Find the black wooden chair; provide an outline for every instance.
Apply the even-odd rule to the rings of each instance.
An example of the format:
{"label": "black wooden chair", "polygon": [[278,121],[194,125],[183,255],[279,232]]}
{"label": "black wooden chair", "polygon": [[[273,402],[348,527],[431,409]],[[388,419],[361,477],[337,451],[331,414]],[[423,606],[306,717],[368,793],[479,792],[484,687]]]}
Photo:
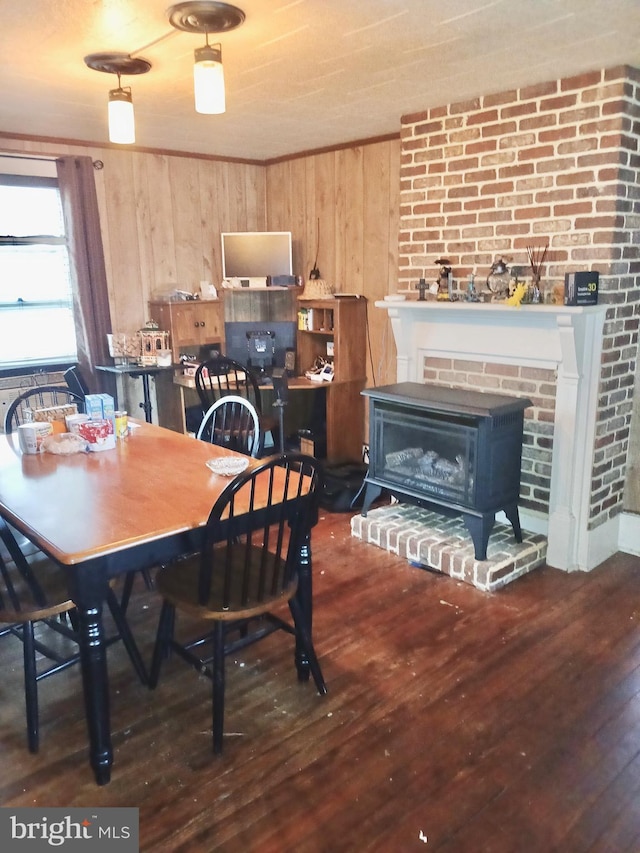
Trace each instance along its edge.
{"label": "black wooden chair", "polygon": [[[258,415],[254,407],[246,398],[228,394],[212,405],[201,421],[196,437],[200,440],[206,441],[249,456],[258,457],[262,454],[264,443],[264,434],[260,428]],[[125,578],[120,602],[122,609],[126,612],[132,595],[136,572],[132,571],[127,574]],[[152,576],[148,569],[143,569],[142,573],[147,589],[152,589],[154,584]]]}
{"label": "black wooden chair", "polygon": [[63,376],[70,391],[83,400],[89,392],[89,388],[78,366],[74,365],[65,370]]}
{"label": "black wooden chair", "polygon": [[259,457],[262,453],[264,442],[264,436],[260,426],[258,413],[252,404],[244,397],[233,395],[225,395],[211,406],[203,418],[196,436],[199,440],[204,440],[253,457]]}
{"label": "black wooden chair", "polygon": [[263,411],[261,392],[257,377],[251,368],[225,356],[220,355],[202,362],[196,371],[195,384],[204,415],[214,403],[226,395],[244,396],[255,408],[259,416],[262,434],[271,433],[274,447],[279,443],[279,423],[276,416]]}
{"label": "black wooden chair", "polygon": [[[0,518],[0,622],[4,627],[0,629],[0,636],[12,635],[22,641],[23,651],[27,736],[29,751],[37,753],[39,745],[38,683],[43,679],[62,671],[79,662],[80,658],[75,627],[77,623],[75,604],[68,596],[64,574],[58,566],[33,545],[28,552],[21,550],[9,526]],[[147,684],[146,668],[113,590],[110,585],[106,601],[117,630],[116,634],[106,640],[108,646],[121,639],[142,684]]]}
{"label": "black wooden chair", "polygon": [[76,403],[79,412],[84,412],[84,398],[73,392],[65,386],[49,385],[35,386],[23,392],[12,401],[5,413],[4,430],[6,434],[12,433],[19,425],[32,420],[33,409],[62,405],[69,403]]}
{"label": "black wooden chair", "polygon": [[[172,649],[198,671],[211,679],[213,687],[213,752],[222,753],[225,682],[224,657],[281,629],[295,636],[297,651],[305,654],[304,663],[297,655],[298,680],[307,681],[311,672],[319,694],[326,694],[326,687],[313,645],[309,620],[297,598],[299,560],[317,517],[317,506],[321,485],[320,463],[314,458],[296,453],[273,457],[238,476],[227,486],[214,505],[208,520],[202,551],[161,568],[156,577],[156,587],[163,599],[149,682],[153,689],[157,684],[162,663]],[[177,642],[174,633],[177,610],[212,624],[212,629],[203,636],[186,642]],[[273,612],[275,608],[288,602],[292,621]],[[258,507],[257,494],[269,496],[265,508]]]}
{"label": "black wooden chair", "polygon": [[[249,456],[257,457],[262,454],[264,443],[264,434],[260,428],[258,415],[254,407],[246,398],[227,394],[211,406],[201,421],[196,438],[206,441]],[[136,572],[132,571],[125,576],[120,603],[122,608],[126,613],[133,590]],[[153,589],[154,583],[150,570],[143,568],[142,573],[147,589]]]}

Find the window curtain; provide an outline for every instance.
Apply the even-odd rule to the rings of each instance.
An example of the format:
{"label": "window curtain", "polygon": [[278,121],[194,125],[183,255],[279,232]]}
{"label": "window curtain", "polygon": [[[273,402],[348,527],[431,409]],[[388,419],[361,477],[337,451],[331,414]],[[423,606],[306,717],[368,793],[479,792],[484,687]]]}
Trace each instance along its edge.
{"label": "window curtain", "polygon": [[111,375],[96,370],[95,365],[111,364],[108,349],[107,334],[111,332],[111,323],[106,274],[92,159],[88,156],[70,157],[56,159],[57,172],[70,257],[74,315],[77,340],[79,369],[92,393],[104,392],[114,394],[115,384]]}

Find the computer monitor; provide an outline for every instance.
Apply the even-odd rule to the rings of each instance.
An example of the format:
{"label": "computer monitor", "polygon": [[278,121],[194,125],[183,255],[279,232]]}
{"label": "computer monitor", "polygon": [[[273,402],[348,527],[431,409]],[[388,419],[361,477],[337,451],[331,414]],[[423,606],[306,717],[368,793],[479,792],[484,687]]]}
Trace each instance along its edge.
{"label": "computer monitor", "polygon": [[292,241],[291,232],[231,232],[221,234],[222,262],[223,279],[238,278],[244,279],[286,276],[292,276]]}
{"label": "computer monitor", "polygon": [[225,349],[224,354],[228,357],[243,364],[247,364],[249,359],[247,332],[273,332],[272,342],[274,348],[272,364],[276,367],[286,367],[287,354],[295,353],[297,325],[296,321],[227,321],[225,325]]}
{"label": "computer monitor", "polygon": [[275,332],[271,330],[251,330],[246,332],[247,344],[247,364],[252,367],[256,367],[263,371],[274,366],[275,362]]}

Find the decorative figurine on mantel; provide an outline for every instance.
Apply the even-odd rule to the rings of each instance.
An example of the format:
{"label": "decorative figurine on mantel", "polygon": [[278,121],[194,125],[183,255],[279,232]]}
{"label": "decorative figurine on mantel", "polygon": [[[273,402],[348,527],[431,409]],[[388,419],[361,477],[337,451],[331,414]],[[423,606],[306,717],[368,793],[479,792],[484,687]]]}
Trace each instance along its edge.
{"label": "decorative figurine on mantel", "polygon": [[507,298],[505,304],[518,307],[523,303],[527,290],[527,284],[521,281],[516,283],[513,293]]}
{"label": "decorative figurine on mantel", "polygon": [[437,294],[437,301],[453,301],[452,284],[453,286],[452,272],[452,268],[448,259],[441,258],[434,262],[440,266],[440,270]]}
{"label": "decorative figurine on mantel", "polygon": [[487,290],[491,293],[491,301],[498,301],[506,299],[509,293],[509,272],[506,260],[500,255],[492,264],[488,275],[486,281]]}
{"label": "decorative figurine on mantel", "polygon": [[532,302],[537,303],[542,302],[540,288],[542,266],[545,260],[548,248],[548,244],[542,247],[527,246],[527,252],[532,274],[532,281],[531,285],[532,291]]}
{"label": "decorative figurine on mantel", "polygon": [[470,273],[468,279],[467,292],[465,296],[465,301],[472,302],[479,302],[480,298],[475,287],[476,268],[474,266],[473,272]]}
{"label": "decorative figurine on mantel", "polygon": [[424,278],[421,278],[416,286],[419,294],[418,301],[425,301],[426,297],[426,293],[429,288]]}

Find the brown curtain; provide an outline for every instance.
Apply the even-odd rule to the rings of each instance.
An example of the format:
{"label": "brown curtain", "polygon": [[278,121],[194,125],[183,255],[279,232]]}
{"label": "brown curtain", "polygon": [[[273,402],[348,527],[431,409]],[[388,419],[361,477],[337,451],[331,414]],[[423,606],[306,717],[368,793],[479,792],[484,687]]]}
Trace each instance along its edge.
{"label": "brown curtain", "polygon": [[91,392],[114,393],[114,383],[110,375],[96,370],[95,365],[111,364],[106,334],[111,332],[111,323],[106,274],[92,159],[86,156],[60,158],[56,162],[59,186],[69,247],[79,368]]}

